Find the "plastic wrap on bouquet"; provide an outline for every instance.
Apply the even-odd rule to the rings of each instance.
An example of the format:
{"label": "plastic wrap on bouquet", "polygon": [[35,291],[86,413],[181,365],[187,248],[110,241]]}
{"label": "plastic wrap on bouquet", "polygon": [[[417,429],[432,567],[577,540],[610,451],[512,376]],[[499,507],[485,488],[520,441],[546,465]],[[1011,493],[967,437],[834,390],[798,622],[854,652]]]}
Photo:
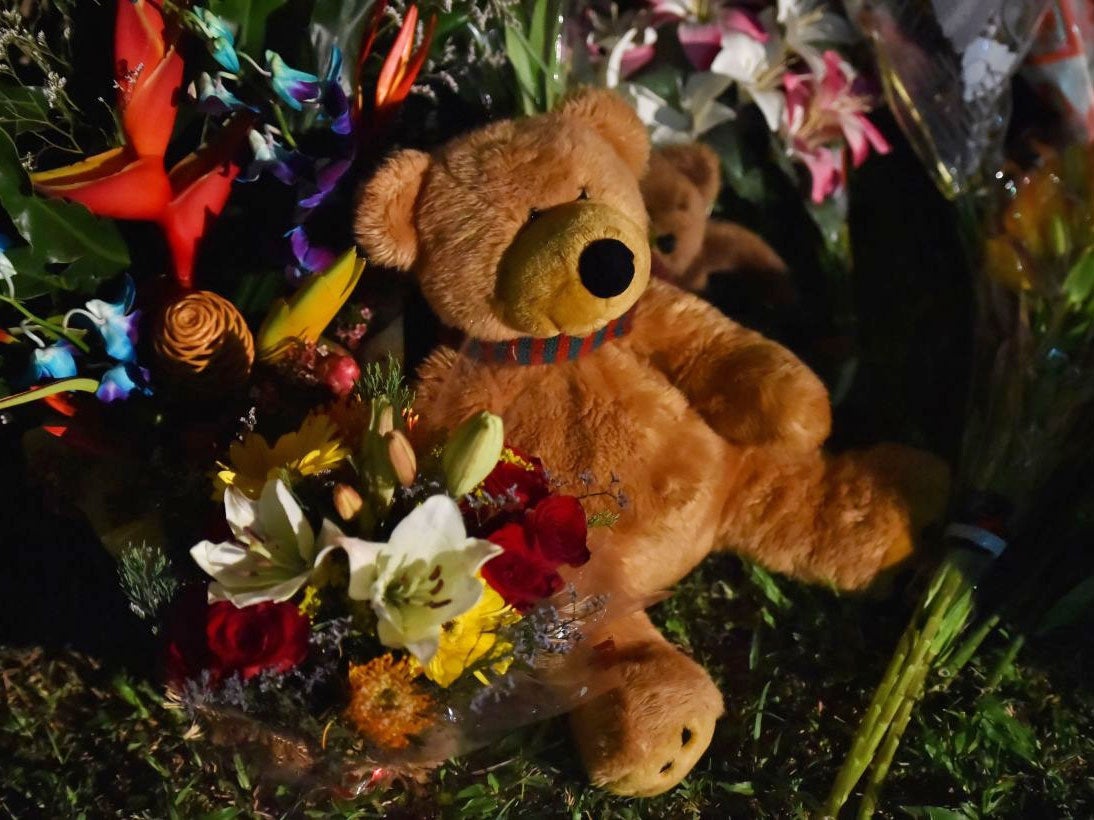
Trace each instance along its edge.
{"label": "plastic wrap on bouquet", "polygon": [[1070,132],[1076,139],[1094,140],[1094,8],[1083,0],[1053,0],[1040,25],[1037,35],[1021,74],[1033,84],[1038,93],[1060,111]]}
{"label": "plastic wrap on bouquet", "polygon": [[1010,81],[1032,42],[1038,20],[1049,4],[1044,0],[856,0],[847,4],[849,15],[873,39],[888,103],[941,190],[950,198],[976,187],[983,173],[990,173],[1001,165],[1001,147],[1010,112]]}

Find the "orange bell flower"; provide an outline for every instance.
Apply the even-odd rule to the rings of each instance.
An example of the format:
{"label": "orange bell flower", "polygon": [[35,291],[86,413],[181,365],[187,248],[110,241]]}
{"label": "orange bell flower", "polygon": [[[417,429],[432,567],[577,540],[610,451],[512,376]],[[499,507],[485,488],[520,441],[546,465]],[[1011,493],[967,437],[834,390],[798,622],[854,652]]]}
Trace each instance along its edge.
{"label": "orange bell flower", "polygon": [[166,42],[164,18],[156,6],[146,0],[118,0],[115,31],[115,80],[125,144],[69,166],[30,175],[36,192],[80,203],[98,215],[115,218],[154,221],[163,229],[173,259],[175,276],[183,288],[192,286],[195,254],[210,218],[220,214],[229,195],[231,183],[241,168],[232,158],[248,132],[249,118],[237,117],[215,140],[183,159],[168,174],[163,162],[175,122],[184,64],[175,44]]}

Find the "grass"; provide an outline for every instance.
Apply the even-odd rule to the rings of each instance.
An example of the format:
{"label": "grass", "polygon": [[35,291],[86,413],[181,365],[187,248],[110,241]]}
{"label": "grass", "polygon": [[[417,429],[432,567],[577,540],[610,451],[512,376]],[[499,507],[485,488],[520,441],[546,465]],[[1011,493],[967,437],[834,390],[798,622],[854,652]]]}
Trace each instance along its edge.
{"label": "grass", "polygon": [[[698,568],[655,613],[665,632],[709,669],[726,695],[727,710],[708,753],[682,785],[664,797],[623,801],[586,785],[562,720],[531,727],[429,774],[350,798],[336,796],[321,783],[273,783],[254,759],[204,738],[183,739],[189,725],[178,711],[166,708],[158,686],[81,654],[10,648],[0,651],[0,758],[3,762],[0,813],[20,817],[433,817],[474,818],[807,817],[823,800],[857,720],[906,615],[908,596],[888,602],[847,599],[773,578],[728,556],[717,556]],[[1089,684],[1092,663],[1078,633],[1026,648],[992,693],[984,690],[1006,641],[987,646],[951,687],[930,692],[896,758],[880,816],[932,818],[1027,817],[1086,817],[1094,815],[1094,698]]]}

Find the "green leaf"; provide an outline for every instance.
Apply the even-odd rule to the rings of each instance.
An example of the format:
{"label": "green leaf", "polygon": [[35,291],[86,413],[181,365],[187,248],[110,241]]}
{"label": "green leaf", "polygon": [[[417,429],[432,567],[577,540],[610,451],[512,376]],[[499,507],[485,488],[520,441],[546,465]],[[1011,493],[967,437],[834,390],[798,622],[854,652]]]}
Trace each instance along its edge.
{"label": "green leaf", "polygon": [[7,82],[0,82],[0,127],[17,134],[53,128],[50,119],[50,109],[46,99],[44,89],[40,87],[29,87]]}
{"label": "green leaf", "polygon": [[209,0],[207,8],[228,22],[238,26],[236,37],[236,48],[256,56],[264,45],[268,17],[288,0]]}
{"label": "green leaf", "polygon": [[1073,623],[1090,610],[1094,603],[1094,575],[1085,579],[1056,601],[1044,615],[1037,629],[1036,635],[1040,635],[1050,631]]}
{"label": "green leaf", "polygon": [[1088,247],[1069,272],[1063,284],[1063,289],[1069,301],[1076,306],[1082,306],[1090,297],[1094,289],[1094,247]]}
{"label": "green leaf", "polygon": [[[41,293],[43,288],[88,291],[93,290],[96,283],[117,273],[129,265],[128,249],[112,221],[97,217],[81,205],[40,197],[30,193],[30,183],[19,162],[16,146],[7,133],[0,129],[0,203],[31,250],[26,253],[14,248],[8,255],[19,274],[24,272],[36,282],[27,283],[30,291]],[[67,270],[54,275],[45,267],[47,263],[71,265],[80,262],[68,277]],[[17,292],[23,298],[34,294],[25,292],[19,276],[15,280]]]}
{"label": "green leaf", "polygon": [[536,93],[537,81],[540,74],[536,66],[537,60],[522,32],[515,27],[507,25],[505,29],[505,43],[506,53],[515,73],[520,93],[523,112],[527,115],[534,115],[540,111]]}
{"label": "green leaf", "polygon": [[75,377],[54,382],[36,389],[8,396],[0,400],[0,410],[36,401],[58,393],[75,391],[86,392],[96,392],[100,383],[93,379],[81,377]]}

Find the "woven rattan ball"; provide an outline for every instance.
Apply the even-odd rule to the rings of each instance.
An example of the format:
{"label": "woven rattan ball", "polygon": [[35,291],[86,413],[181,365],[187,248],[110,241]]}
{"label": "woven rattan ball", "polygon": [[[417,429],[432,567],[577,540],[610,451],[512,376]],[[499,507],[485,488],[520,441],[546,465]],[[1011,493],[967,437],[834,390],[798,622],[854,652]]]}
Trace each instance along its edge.
{"label": "woven rattan ball", "polygon": [[153,343],[159,369],[165,379],[178,389],[192,391],[201,396],[241,388],[249,375],[254,358],[254,344],[253,337],[238,309],[223,297],[209,291],[192,291],[169,303],[162,312],[155,328]]}

